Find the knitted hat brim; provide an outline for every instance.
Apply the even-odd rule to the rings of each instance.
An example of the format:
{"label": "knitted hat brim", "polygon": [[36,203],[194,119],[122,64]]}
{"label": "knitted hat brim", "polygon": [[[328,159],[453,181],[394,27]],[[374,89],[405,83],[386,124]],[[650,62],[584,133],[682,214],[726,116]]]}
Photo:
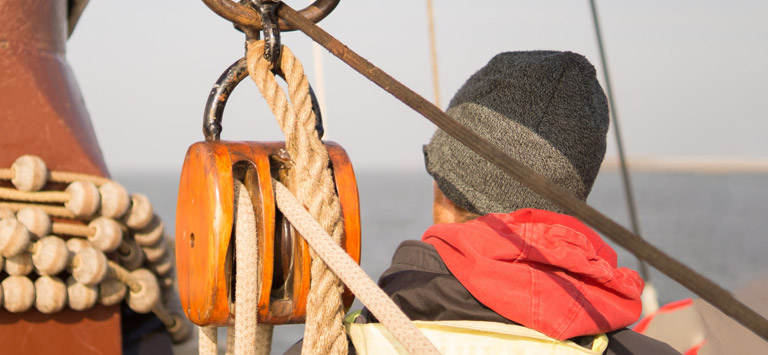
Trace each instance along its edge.
{"label": "knitted hat brim", "polygon": [[[535,208],[558,212],[563,212],[552,203],[532,191],[488,161],[478,155],[443,131],[439,129],[424,150],[426,168],[446,197],[464,209],[477,214],[506,213],[523,208]],[[590,188],[584,185],[577,171],[565,156],[547,141],[527,127],[505,117],[499,112],[476,103],[466,102],[448,109],[448,115],[463,117],[465,126],[490,142],[504,145],[497,147],[513,157],[526,157],[525,164],[557,185],[562,187],[578,198],[585,200]],[[505,191],[505,195],[499,195],[499,191]],[[482,174],[482,178],[478,178],[477,174]]]}

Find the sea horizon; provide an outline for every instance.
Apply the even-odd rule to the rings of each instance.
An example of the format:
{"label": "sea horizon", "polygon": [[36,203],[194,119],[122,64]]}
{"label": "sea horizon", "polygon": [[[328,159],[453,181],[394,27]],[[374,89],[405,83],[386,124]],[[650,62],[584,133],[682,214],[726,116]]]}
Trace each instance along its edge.
{"label": "sea horizon", "polygon": [[[728,290],[734,291],[757,279],[766,278],[768,259],[764,258],[768,244],[768,173],[756,171],[743,172],[690,170],[684,171],[632,170],[632,178],[639,216],[641,235],[650,243]],[[366,170],[356,171],[361,206],[362,242],[362,267],[374,281],[388,267],[392,254],[399,243],[407,239],[419,239],[431,222],[432,180],[426,173]],[[152,172],[148,173],[115,173],[112,178],[124,184],[129,191],[144,193],[152,199],[156,212],[164,219],[167,233],[172,236],[178,184],[178,172]],[[628,226],[628,217],[620,174],[616,168],[603,168],[599,174],[587,203],[622,225]],[[659,302],[663,304],[696,295],[651,267],[651,279],[659,294]],[[273,353],[279,354],[301,337],[302,325],[276,327]],[[631,253],[617,246],[604,236],[617,252],[619,265],[637,270],[638,262]],[[353,309],[362,307],[357,301]]]}

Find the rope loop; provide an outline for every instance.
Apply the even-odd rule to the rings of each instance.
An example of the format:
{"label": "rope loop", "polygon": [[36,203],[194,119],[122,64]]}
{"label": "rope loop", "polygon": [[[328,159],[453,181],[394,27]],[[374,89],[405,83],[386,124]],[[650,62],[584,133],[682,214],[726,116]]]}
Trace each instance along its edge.
{"label": "rope loop", "polygon": [[[283,46],[280,61],[280,67],[287,83],[290,103],[285,93],[278,84],[269,62],[264,58],[265,42],[250,40],[247,44],[247,60],[249,73],[267,102],[286,138],[286,149],[291,159],[293,166],[288,175],[289,186],[309,212],[333,238],[336,245],[341,242],[344,227],[341,215],[341,208],[329,165],[329,156],[315,128],[316,120],[310,95],[309,83],[301,63],[288,47]],[[302,353],[345,354],[348,346],[343,323],[344,310],[341,297],[343,287],[339,279],[312,250],[311,286],[307,302],[307,318]]]}

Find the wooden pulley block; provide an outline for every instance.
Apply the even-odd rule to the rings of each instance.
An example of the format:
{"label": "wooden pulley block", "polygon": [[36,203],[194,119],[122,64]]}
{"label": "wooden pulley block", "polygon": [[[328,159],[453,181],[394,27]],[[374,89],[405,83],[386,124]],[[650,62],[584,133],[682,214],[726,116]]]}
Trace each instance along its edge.
{"label": "wooden pulley block", "polygon": [[[182,170],[177,204],[176,227],[176,258],[179,294],[184,311],[192,322],[202,326],[231,324],[233,319],[235,269],[233,225],[235,217],[235,208],[233,179],[241,180],[250,194],[256,219],[259,255],[259,265],[253,265],[253,271],[259,273],[261,282],[258,317],[261,324],[302,323],[306,315],[306,301],[310,286],[310,257],[308,245],[282,216],[276,207],[271,179],[275,178],[289,186],[288,175],[291,164],[282,142],[237,142],[207,141],[193,144],[188,150]],[[358,264],[360,259],[360,226],[358,192],[352,165],[344,149],[336,143],[324,142],[329,153],[337,190],[339,194],[345,226],[345,232],[341,246]],[[343,297],[345,307],[350,307],[354,297],[347,289]]]}

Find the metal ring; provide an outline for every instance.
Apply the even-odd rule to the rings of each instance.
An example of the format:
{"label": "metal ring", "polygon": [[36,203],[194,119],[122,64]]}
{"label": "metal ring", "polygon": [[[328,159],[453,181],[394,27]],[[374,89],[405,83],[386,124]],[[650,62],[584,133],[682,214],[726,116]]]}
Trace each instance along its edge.
{"label": "metal ring", "polygon": [[[203,118],[203,133],[206,141],[219,141],[222,128],[223,113],[230,94],[241,81],[248,76],[247,61],[244,57],[231,64],[217,80],[210,92],[205,106]],[[310,85],[309,92],[312,104],[312,109],[316,118],[316,122],[315,127],[318,133],[319,138],[323,138],[324,130],[322,120],[322,116],[317,99]],[[285,80],[283,72],[276,73]]]}
{"label": "metal ring", "polygon": [[276,12],[277,6],[280,6],[280,0],[251,0],[252,7],[256,8],[261,16],[262,24],[262,30],[264,37],[265,44],[264,51],[264,57],[271,65],[273,70],[279,71],[281,48],[281,42],[280,31],[278,25],[278,18]]}
{"label": "metal ring", "polygon": [[[261,19],[258,13],[248,6],[244,5],[228,0],[203,0],[204,3],[213,11],[220,16],[240,26],[256,28],[261,29],[262,23]],[[318,23],[334,10],[340,0],[316,0],[314,3],[299,11],[300,14],[314,23]],[[292,31],[296,29],[287,24],[283,19],[279,19],[279,27],[281,31]]]}

